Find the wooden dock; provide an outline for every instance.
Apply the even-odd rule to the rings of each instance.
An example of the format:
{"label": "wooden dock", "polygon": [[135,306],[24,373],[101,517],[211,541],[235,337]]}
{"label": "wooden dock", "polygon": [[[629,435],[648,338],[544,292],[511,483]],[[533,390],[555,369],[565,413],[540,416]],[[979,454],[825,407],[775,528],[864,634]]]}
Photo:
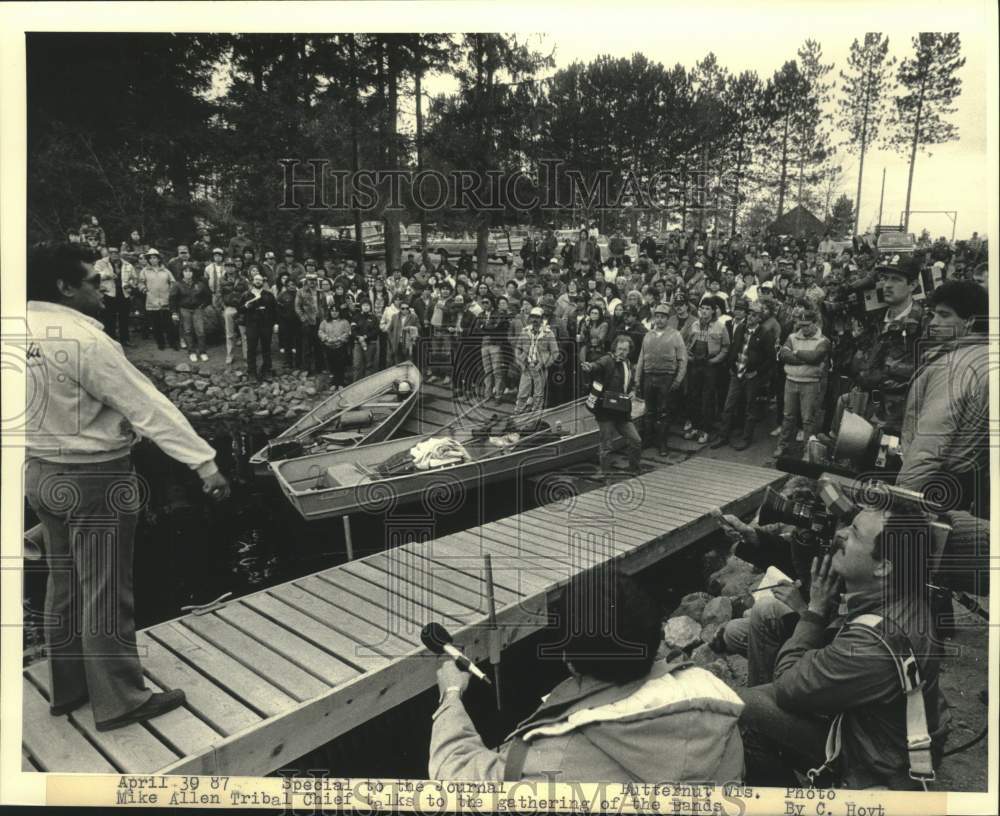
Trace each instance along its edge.
{"label": "wooden dock", "polygon": [[[437,539],[414,542],[230,601],[212,612],[167,621],[138,633],[143,665],[150,688],[184,688],[187,706],[153,720],[106,733],[97,733],[89,704],[67,716],[53,717],[48,713],[46,664],[38,662],[23,673],[23,760],[25,769],[44,771],[265,775],[435,685],[436,660],[420,645],[419,631],[426,622],[440,621],[474,660],[486,660],[493,636],[505,647],[544,627],[546,606],[571,577],[589,568],[614,559],[629,573],[643,568],[705,537],[716,528],[708,513],[715,506],[740,514],[757,506],[764,488],[784,478],[780,471],[698,458],[568,497],[562,484],[552,495],[564,497],[535,509]],[[491,553],[497,608],[497,630],[488,630],[483,555]]]}

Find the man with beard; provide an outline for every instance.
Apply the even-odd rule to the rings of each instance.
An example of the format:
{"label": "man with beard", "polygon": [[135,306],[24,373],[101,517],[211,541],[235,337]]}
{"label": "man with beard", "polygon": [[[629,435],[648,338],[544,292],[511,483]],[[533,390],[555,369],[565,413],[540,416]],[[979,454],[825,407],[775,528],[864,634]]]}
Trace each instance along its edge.
{"label": "man with beard", "polygon": [[[271,338],[277,315],[275,297],[266,286],[266,280],[261,273],[255,273],[252,279],[250,289],[243,295],[238,311],[244,315],[245,323],[247,369],[250,378],[258,382],[271,376]],[[262,366],[258,374],[257,351],[259,346],[262,354]]]}

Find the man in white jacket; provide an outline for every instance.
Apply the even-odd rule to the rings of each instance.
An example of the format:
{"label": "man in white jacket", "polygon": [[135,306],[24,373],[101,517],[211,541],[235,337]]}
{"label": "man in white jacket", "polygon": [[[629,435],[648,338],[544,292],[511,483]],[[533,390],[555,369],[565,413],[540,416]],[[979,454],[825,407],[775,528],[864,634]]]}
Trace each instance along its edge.
{"label": "man in white jacket", "polygon": [[136,528],[146,489],[131,467],[130,449],[142,435],[199,475],[205,492],[219,501],[229,495],[229,484],[216,465],[214,449],[196,434],[179,410],[126,358],[120,345],[106,335],[98,318],[103,308],[102,277],[92,266],[86,249],[67,244],[33,249],[28,261],[27,296],[28,349],[26,354],[28,406],[41,406],[28,418],[25,484],[28,501],[41,520],[45,533],[45,554],[50,566],[45,604],[50,675],[49,688],[51,714],[60,717],[90,702],[97,731],[105,731],[154,718],[183,704],[183,690],[153,692],[145,684],[135,639],[132,558]]}

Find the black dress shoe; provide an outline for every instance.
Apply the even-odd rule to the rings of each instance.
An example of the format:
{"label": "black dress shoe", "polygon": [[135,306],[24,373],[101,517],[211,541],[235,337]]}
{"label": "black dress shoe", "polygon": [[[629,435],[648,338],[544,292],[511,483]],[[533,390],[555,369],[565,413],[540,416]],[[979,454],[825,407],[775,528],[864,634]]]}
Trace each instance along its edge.
{"label": "black dress shoe", "polygon": [[155,693],[143,704],[132,711],[118,717],[101,722],[95,723],[97,730],[103,732],[123,727],[134,723],[143,722],[166,713],[179,707],[185,703],[186,698],[183,690],[176,689],[167,692]]}
{"label": "black dress shoe", "polygon": [[50,706],[50,714],[54,716],[62,716],[68,714],[86,704],[89,700],[89,695],[85,694],[71,702]]}

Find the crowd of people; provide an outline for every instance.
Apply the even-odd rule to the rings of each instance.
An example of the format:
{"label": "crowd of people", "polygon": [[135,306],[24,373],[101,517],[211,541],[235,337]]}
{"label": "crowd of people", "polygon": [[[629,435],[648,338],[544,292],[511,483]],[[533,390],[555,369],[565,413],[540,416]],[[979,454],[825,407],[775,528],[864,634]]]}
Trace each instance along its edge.
{"label": "crowd of people", "polygon": [[513,402],[517,413],[561,403],[587,394],[594,380],[590,369],[628,338],[627,358],[635,369],[630,389],[646,401],[641,443],[665,454],[671,423],[681,423],[685,439],[740,450],[752,444],[773,401],[775,458],[794,453],[817,432],[829,431],[851,393],[863,393],[880,426],[898,435],[906,393],[930,322],[928,294],[945,281],[970,280],[986,287],[987,243],[978,236],[956,243],[940,240],[914,253],[880,254],[872,235],[836,242],[829,236],[721,236],[693,230],[635,237],[636,258],[626,253],[631,243],[618,230],[601,252],[596,228],[584,227],[560,248],[553,230],[526,239],[516,260],[508,256],[481,274],[472,256],[464,250],[456,257],[409,252],[399,267],[329,258],[318,260],[262,247],[239,225],[229,240],[216,242],[205,228],[193,243],[162,252],[135,231],[119,245],[106,240],[96,218],[90,218],[74,237],[98,253],[107,332],[128,346],[131,327],[189,355],[192,362],[206,361],[211,342],[224,343],[226,365],[245,364],[252,379],[269,377],[276,353],[287,368],[328,372],[334,389],[406,359],[418,363],[426,379],[471,396]]}

